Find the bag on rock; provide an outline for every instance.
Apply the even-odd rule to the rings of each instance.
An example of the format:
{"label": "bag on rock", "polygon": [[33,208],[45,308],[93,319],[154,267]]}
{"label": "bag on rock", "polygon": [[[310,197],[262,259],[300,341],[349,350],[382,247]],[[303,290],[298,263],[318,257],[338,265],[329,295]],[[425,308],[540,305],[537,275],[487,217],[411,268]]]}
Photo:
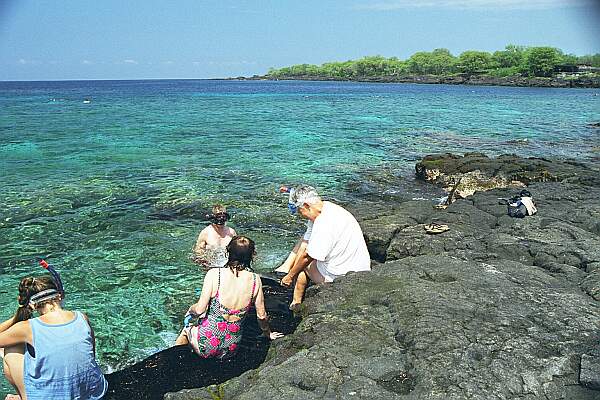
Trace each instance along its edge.
{"label": "bag on rock", "polygon": [[537,209],[534,203],[530,192],[526,190],[522,190],[519,195],[511,198],[508,202],[508,215],[512,217],[518,218],[522,218],[533,215],[537,213]]}
{"label": "bag on rock", "polygon": [[512,217],[519,218],[523,218],[528,215],[527,214],[527,210],[526,206],[522,203],[520,199],[515,202],[511,203],[508,204],[508,215]]}

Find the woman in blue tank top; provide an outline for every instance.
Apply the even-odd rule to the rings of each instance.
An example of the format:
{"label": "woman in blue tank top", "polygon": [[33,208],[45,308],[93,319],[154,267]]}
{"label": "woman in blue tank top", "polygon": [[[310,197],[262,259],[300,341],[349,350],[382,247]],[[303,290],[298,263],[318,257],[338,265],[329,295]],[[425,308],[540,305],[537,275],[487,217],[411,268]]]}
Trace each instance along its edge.
{"label": "woman in blue tank top", "polygon": [[[4,373],[7,379],[17,390],[18,394],[7,398],[30,400],[46,399],[61,400],[85,399],[92,400],[103,398],[108,385],[95,359],[95,340],[93,331],[86,316],[80,312],[67,311],[60,306],[63,297],[62,284],[49,277],[33,278],[23,278],[19,286],[18,309],[14,317],[0,324],[0,346],[3,355]],[[31,318],[34,311],[39,312],[39,317]]]}

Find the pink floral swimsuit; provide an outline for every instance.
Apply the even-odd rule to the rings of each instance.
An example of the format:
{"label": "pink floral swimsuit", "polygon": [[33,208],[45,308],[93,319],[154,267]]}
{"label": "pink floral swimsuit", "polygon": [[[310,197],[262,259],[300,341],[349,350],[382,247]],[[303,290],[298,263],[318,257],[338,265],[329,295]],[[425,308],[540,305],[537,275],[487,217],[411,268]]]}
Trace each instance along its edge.
{"label": "pink floral swimsuit", "polygon": [[[222,305],[219,300],[220,271],[219,267],[219,273],[217,293],[210,301],[206,317],[201,320],[197,331],[198,353],[201,357],[208,358],[212,357],[221,358],[227,358],[234,355],[242,338],[241,324],[247,312],[252,305],[256,283],[256,274],[254,274],[253,283],[250,301],[243,309],[237,310],[230,309]],[[236,315],[241,318],[235,322],[228,322],[222,315]]]}

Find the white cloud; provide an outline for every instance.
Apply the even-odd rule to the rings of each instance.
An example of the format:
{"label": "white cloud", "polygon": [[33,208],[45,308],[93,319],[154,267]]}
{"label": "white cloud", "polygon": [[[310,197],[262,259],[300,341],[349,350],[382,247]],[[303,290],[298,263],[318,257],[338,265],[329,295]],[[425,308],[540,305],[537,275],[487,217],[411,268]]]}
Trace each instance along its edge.
{"label": "white cloud", "polygon": [[384,11],[420,8],[431,8],[435,7],[440,8],[469,9],[543,9],[573,7],[582,7],[594,5],[594,0],[390,0],[376,3],[364,4],[358,4],[353,9],[363,10]]}
{"label": "white cloud", "polygon": [[139,63],[135,60],[131,59],[130,59],[123,60],[123,63],[130,64],[137,64]]}
{"label": "white cloud", "polygon": [[169,60],[168,61],[164,61],[163,64],[168,65],[173,65],[174,63],[173,61]]}
{"label": "white cloud", "polygon": [[23,65],[27,64],[27,60],[21,58],[21,59],[18,60],[18,63],[22,65]]}
{"label": "white cloud", "polygon": [[91,65],[94,63],[88,60],[83,60],[82,59],[81,64],[86,65]]}

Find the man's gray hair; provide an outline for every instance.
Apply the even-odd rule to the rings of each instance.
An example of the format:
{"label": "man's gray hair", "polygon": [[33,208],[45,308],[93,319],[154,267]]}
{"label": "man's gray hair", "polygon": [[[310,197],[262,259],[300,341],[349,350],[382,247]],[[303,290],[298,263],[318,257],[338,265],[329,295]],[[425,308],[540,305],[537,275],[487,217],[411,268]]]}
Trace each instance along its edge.
{"label": "man's gray hair", "polygon": [[291,190],[289,198],[289,203],[299,206],[303,205],[305,203],[309,204],[313,204],[318,203],[321,199],[315,188],[311,186],[307,185],[299,185]]}

